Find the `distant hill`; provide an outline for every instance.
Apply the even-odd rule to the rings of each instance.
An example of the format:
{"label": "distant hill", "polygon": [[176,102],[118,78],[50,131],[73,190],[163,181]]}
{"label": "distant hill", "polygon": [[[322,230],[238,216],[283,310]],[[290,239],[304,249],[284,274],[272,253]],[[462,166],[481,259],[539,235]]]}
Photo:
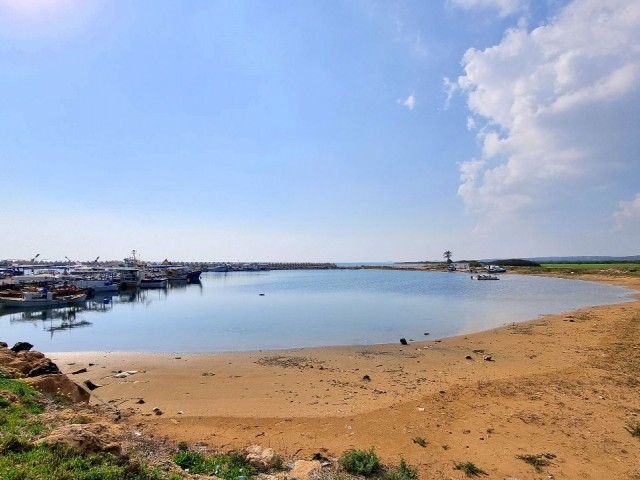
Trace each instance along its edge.
{"label": "distant hill", "polygon": [[[545,257],[526,257],[525,260],[527,260],[539,263],[600,263],[623,262],[640,262],[640,255],[634,255],[632,256],[587,256]],[[492,259],[488,260],[480,260],[484,263],[498,262],[498,259]]]}

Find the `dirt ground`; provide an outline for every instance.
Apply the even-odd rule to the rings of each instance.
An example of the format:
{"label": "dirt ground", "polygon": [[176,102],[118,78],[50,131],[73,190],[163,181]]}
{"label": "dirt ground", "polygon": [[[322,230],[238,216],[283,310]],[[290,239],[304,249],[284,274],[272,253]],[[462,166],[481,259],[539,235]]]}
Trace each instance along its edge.
{"label": "dirt ground", "polygon": [[[431,341],[361,347],[318,348],[217,354],[165,354],[105,352],[45,353],[76,381],[90,380],[102,386],[94,391],[93,400],[120,409],[124,423],[152,435],[178,441],[201,442],[214,449],[229,450],[255,443],[276,449],[286,458],[310,458],[316,452],[333,459],[349,448],[369,449],[372,445],[386,464],[397,464],[401,457],[418,468],[422,479],[465,479],[465,473],[454,469],[454,462],[472,462],[493,479],[640,479],[640,438],[632,436],[628,427],[640,423],[640,301],[633,302],[583,309],[479,333]],[[582,279],[612,283],[640,290],[640,277],[581,276]],[[547,454],[539,471],[517,456]],[[84,367],[87,373],[70,374]],[[114,377],[118,371],[132,373]],[[156,406],[163,414],[153,413]]]}

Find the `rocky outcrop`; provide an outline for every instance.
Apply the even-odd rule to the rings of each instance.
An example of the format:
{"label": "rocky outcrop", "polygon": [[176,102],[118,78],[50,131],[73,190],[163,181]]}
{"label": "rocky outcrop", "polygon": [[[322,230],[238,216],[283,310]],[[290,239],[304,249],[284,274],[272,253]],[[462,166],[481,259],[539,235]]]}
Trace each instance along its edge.
{"label": "rocky outcrop", "polygon": [[293,464],[293,468],[287,473],[287,479],[307,480],[315,473],[321,470],[321,465],[320,461],[314,460],[298,460]]}
{"label": "rocky outcrop", "polygon": [[11,349],[0,343],[0,372],[3,376],[14,379],[23,378],[27,382],[47,395],[61,395],[72,403],[89,402],[90,395],[87,391],[72,381],[65,375],[61,373],[57,365],[40,352],[31,350],[32,345],[27,342],[18,342]]}
{"label": "rocky outcrop", "polygon": [[272,448],[266,448],[259,445],[251,445],[244,450],[245,457],[257,471],[264,472],[273,468],[281,461],[279,457]]}
{"label": "rocky outcrop", "polygon": [[65,374],[50,374],[25,379],[25,381],[46,395],[51,396],[58,396],[71,403],[78,403],[82,402],[87,403],[90,398],[90,393],[71,380]]}
{"label": "rocky outcrop", "polygon": [[83,454],[90,453],[107,452],[116,455],[121,455],[121,448],[118,442],[118,437],[106,426],[99,423],[94,424],[74,425],[68,425],[55,430],[48,436],[38,440],[36,444],[44,443],[51,445],[66,445]]}

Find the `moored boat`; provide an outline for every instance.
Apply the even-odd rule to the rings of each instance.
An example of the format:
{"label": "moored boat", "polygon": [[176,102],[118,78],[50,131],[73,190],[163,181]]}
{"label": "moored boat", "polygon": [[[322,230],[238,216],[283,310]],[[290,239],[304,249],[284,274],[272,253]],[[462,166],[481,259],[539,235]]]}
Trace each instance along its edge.
{"label": "moored boat", "polygon": [[478,275],[473,275],[472,274],[471,279],[478,280],[499,280],[499,279],[496,275],[486,274],[476,274]]}
{"label": "moored boat", "polygon": [[66,290],[62,292],[51,291],[45,288],[34,290],[25,290],[18,293],[14,292],[9,295],[0,296],[0,306],[9,308],[18,307],[51,307],[64,306],[85,301],[87,296],[87,292],[83,290]]}
{"label": "moored boat", "polygon": [[167,288],[168,283],[168,279],[165,277],[152,277],[148,278],[142,278],[139,283],[140,288],[153,288],[162,289]]}

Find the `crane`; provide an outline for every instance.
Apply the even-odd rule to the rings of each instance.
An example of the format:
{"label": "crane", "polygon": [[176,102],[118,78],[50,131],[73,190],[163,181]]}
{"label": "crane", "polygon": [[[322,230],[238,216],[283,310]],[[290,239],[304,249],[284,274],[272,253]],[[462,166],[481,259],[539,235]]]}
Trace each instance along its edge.
{"label": "crane", "polygon": [[31,259],[31,263],[34,263],[36,260],[40,255],[39,253],[35,255],[36,256]]}

